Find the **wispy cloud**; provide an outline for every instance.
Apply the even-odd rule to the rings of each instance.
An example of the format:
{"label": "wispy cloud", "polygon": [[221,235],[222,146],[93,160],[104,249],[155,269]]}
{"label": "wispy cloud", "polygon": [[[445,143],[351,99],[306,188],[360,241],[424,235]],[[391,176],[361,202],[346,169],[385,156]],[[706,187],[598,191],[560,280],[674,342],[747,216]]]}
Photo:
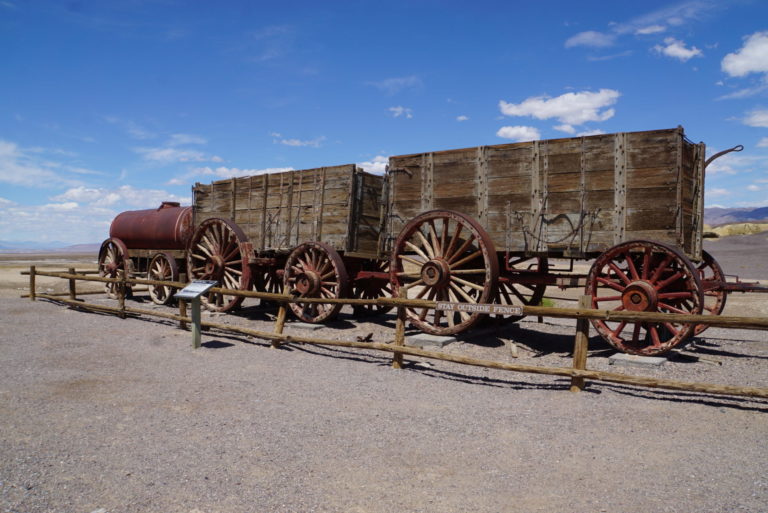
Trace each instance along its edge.
{"label": "wispy cloud", "polygon": [[747,114],[742,120],[744,124],[749,126],[756,127],[763,127],[768,128],[768,109],[754,109]]}
{"label": "wispy cloud", "polygon": [[465,115],[459,115],[461,116],[457,116],[456,120],[460,122],[466,121],[469,120],[469,117]]}
{"label": "wispy cloud", "polygon": [[566,48],[570,48],[579,46],[583,46],[599,48],[609,47],[613,45],[615,40],[615,35],[605,33],[596,31],[584,31],[573,36],[566,40],[565,45]]}
{"label": "wispy cloud", "polygon": [[167,144],[171,146],[187,145],[192,144],[203,145],[207,144],[207,140],[201,136],[190,134],[179,133],[177,134],[172,134]]}
{"label": "wispy cloud", "polygon": [[277,132],[272,132],[270,135],[274,138],[272,143],[295,147],[308,147],[319,148],[326,139],[326,136],[320,136],[313,139],[304,140],[296,138],[288,138]]}
{"label": "wispy cloud", "polygon": [[401,117],[405,117],[403,118],[409,119],[413,118],[413,111],[411,108],[399,106],[388,107],[388,111],[392,113],[392,116],[396,118]]}
{"label": "wispy cloud", "polygon": [[422,80],[417,75],[411,75],[409,76],[389,78],[378,81],[367,82],[367,84],[375,87],[388,95],[393,95],[403,90],[413,88],[419,88],[423,86]]}
{"label": "wispy cloud", "polygon": [[166,185],[187,185],[195,178],[218,179],[223,179],[235,177],[252,176],[282,172],[294,170],[292,167],[253,169],[244,169],[233,167],[220,166],[215,168],[207,166],[203,167],[198,167],[183,175],[174,178],[168,181]]}
{"label": "wispy cloud", "polygon": [[103,119],[108,123],[117,126],[126,132],[132,138],[140,140],[146,140],[156,138],[157,134],[145,129],[145,128],[130,120],[126,120],[113,116],[107,116]]}
{"label": "wispy cloud", "polygon": [[41,155],[39,149],[25,150],[12,142],[0,139],[0,182],[26,187],[45,188],[60,186],[75,186],[81,184],[80,180],[67,177],[61,172],[72,172],[76,174],[98,173],[87,169],[88,173],[82,173],[84,169],[48,159]]}

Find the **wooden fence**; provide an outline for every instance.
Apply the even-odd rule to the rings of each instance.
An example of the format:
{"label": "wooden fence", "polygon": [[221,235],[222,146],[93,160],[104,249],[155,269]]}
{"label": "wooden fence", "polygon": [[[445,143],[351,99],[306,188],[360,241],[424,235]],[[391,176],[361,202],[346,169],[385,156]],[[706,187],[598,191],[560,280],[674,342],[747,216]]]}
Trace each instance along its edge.
{"label": "wooden fence", "polygon": [[[437,302],[425,300],[408,300],[396,298],[359,299],[294,298],[287,295],[262,292],[214,288],[210,292],[273,301],[280,304],[273,331],[264,331],[206,321],[201,321],[201,326],[250,336],[270,341],[273,347],[289,343],[310,344],[374,350],[393,353],[393,368],[402,368],[404,355],[517,372],[571,377],[571,391],[577,392],[584,389],[586,380],[607,382],[655,388],[725,395],[768,398],[768,388],[748,387],[679,381],[591,370],[587,369],[587,347],[589,332],[589,319],[634,322],[682,322],[743,329],[768,330],[768,318],[700,315],[666,314],[651,312],[622,312],[591,309],[589,296],[582,296],[578,308],[567,308],[523,306],[523,314],[533,316],[578,319],[574,340],[572,367],[548,367],[484,360],[422,349],[405,345],[406,307],[435,309]],[[183,329],[192,320],[187,315],[185,301],[179,301],[179,314],[129,307],[125,304],[127,285],[157,285],[182,288],[186,283],[142,279],[110,278],[90,276],[71,268],[66,272],[42,272],[32,266],[21,274],[29,275],[29,294],[21,296],[34,300],[41,298],[63,303],[81,309],[117,314],[121,319],[129,315],[151,316],[178,321]],[[395,306],[398,310],[392,343],[342,341],[295,335],[283,333],[287,311],[287,303],[330,303]],[[118,307],[88,303],[77,300],[76,281],[85,281],[118,284]],[[43,294],[36,291],[35,276],[55,277],[68,280],[70,290],[63,294]]]}

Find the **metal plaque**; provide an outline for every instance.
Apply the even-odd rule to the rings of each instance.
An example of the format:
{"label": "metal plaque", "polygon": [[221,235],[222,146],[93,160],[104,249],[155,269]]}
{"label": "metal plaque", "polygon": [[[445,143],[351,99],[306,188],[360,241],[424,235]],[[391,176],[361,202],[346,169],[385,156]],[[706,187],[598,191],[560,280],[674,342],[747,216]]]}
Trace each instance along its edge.
{"label": "metal plaque", "polygon": [[180,299],[190,300],[198,298],[219,283],[217,281],[205,280],[194,280],[174,295],[175,298]]}

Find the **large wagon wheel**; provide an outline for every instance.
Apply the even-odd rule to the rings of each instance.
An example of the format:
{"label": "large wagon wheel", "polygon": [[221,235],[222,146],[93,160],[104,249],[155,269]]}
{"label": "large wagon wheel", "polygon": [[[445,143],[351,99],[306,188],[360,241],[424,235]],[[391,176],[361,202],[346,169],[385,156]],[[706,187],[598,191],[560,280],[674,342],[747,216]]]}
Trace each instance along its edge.
{"label": "large wagon wheel", "polygon": [[[504,305],[535,306],[540,305],[547,287],[545,283],[529,283],[529,278],[543,277],[548,271],[548,260],[543,257],[514,257],[510,256],[505,269],[500,277],[494,303]],[[497,319],[502,319],[509,322],[516,322],[525,316],[515,316],[493,315]]]}
{"label": "large wagon wheel", "polygon": [[[251,283],[250,256],[251,248],[243,231],[231,221],[217,218],[210,218],[201,223],[189,241],[187,253],[187,261],[188,277],[190,281],[194,279],[218,281],[221,288],[249,290]],[[224,312],[236,308],[242,303],[244,297],[217,293],[210,293],[200,299],[209,310]]]}
{"label": "large wagon wheel", "polygon": [[[395,242],[391,258],[391,276],[394,296],[401,298],[470,303],[488,303],[494,298],[498,276],[498,259],[492,242],[486,232],[477,222],[465,215],[453,211],[435,210],[418,215],[404,227]],[[424,332],[440,335],[456,334],[474,325],[481,318],[479,313],[444,311],[421,308],[407,308],[407,315],[412,324]]]}
{"label": "large wagon wheel", "polygon": [[[374,300],[381,297],[392,297],[392,286],[389,279],[371,278],[355,279],[352,286],[352,296],[356,299],[363,299]],[[366,316],[383,314],[391,310],[392,306],[386,305],[368,304],[362,305],[353,305],[354,313],[359,316]],[[390,264],[388,260],[377,260],[363,264],[363,271],[371,271],[389,274]]]}
{"label": "large wagon wheel", "polygon": [[[703,285],[704,295],[704,302],[702,314],[720,315],[725,307],[727,296],[727,292],[720,287],[725,281],[725,275],[721,267],[711,254],[703,250],[702,254],[703,260],[697,267]],[[694,335],[699,335],[710,326],[707,324],[698,324],[695,328]]]}
{"label": "large wagon wheel", "polygon": [[[704,301],[699,273],[687,257],[676,249],[657,242],[639,240],[619,244],[599,256],[595,261],[588,275],[586,293],[592,297],[592,307],[597,309],[619,311],[639,311],[684,314],[700,314]],[[619,350],[627,353],[650,356],[662,354],[684,342],[693,334],[696,325],[688,323],[654,322],[626,322],[593,320],[592,324],[606,341]]]}
{"label": "large wagon wheel", "polygon": [[[160,281],[178,281],[179,277],[178,267],[175,259],[169,253],[156,253],[150,262],[148,270],[148,279]],[[173,298],[175,288],[163,285],[149,285],[149,293],[153,302],[159,305],[163,305],[168,304]]]}
{"label": "large wagon wheel", "polygon": [[[347,297],[349,280],[344,264],[340,256],[333,248],[322,242],[307,242],[295,248],[288,257],[285,268],[284,277],[284,287],[290,294],[298,297],[335,299]],[[312,323],[320,323],[334,318],[342,308],[343,304],[309,303],[290,303],[291,310],[301,320]]]}
{"label": "large wagon wheel", "polygon": [[[126,245],[119,238],[109,238],[102,243],[99,253],[98,264],[99,276],[108,278],[119,279],[126,275],[126,269],[130,269],[131,266]],[[108,297],[116,300],[119,296],[119,290],[120,284],[116,283],[105,283],[104,288]],[[126,286],[126,294],[130,294],[130,287]]]}

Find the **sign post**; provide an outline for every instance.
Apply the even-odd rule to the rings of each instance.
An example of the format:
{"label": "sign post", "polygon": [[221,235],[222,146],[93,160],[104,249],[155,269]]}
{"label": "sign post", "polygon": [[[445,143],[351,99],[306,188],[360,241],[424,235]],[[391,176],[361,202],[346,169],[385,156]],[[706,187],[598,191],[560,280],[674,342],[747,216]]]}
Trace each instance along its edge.
{"label": "sign post", "polygon": [[193,348],[196,349],[201,347],[201,316],[200,297],[210,289],[218,284],[218,281],[200,280],[195,280],[174,295],[176,299],[190,301],[192,322]]}

